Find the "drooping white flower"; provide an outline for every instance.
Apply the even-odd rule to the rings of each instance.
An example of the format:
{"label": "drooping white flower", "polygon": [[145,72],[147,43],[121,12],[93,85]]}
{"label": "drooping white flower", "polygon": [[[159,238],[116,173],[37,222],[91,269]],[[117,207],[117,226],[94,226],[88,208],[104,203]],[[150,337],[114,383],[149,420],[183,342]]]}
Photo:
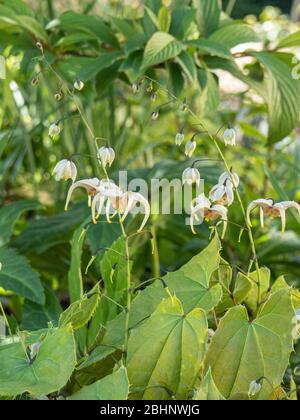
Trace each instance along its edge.
{"label": "drooping white flower", "polygon": [[200,185],[201,175],[200,177],[200,172],[195,168],[192,167],[185,169],[182,176],[182,181],[183,185],[186,184],[191,185],[195,183],[198,187]]}
{"label": "drooping white flower", "polygon": [[49,128],[49,136],[53,138],[59,135],[61,131],[61,127],[60,127],[59,123],[52,123]]}
{"label": "drooping white flower", "polygon": [[138,93],[140,89],[140,84],[138,83],[133,83],[132,86],[132,90],[134,94]]}
{"label": "drooping white flower", "polygon": [[191,158],[195,150],[197,145],[195,140],[193,139],[192,139],[186,143],[185,150],[185,155],[190,158]]}
{"label": "drooping white flower", "polygon": [[256,381],[252,381],[250,384],[248,392],[248,396],[251,398],[252,397],[254,397],[259,394],[262,388],[261,384],[260,383]]}
{"label": "drooping white flower", "polygon": [[247,219],[249,226],[252,226],[250,215],[253,209],[259,206],[260,212],[260,219],[261,227],[264,227],[264,215],[270,216],[272,218],[281,218],[282,226],[282,233],[284,233],[286,228],[286,211],[291,208],[295,208],[300,216],[300,206],[297,202],[291,201],[287,201],[276,203],[271,199],[260,199],[252,201],[247,209]]}
{"label": "drooping white flower", "polygon": [[42,343],[41,342],[37,342],[33,344],[32,343],[29,347],[30,353],[30,359],[32,360],[36,357],[38,353]]}
{"label": "drooping white flower", "polygon": [[155,121],[159,118],[159,111],[154,111],[153,113],[152,111],[151,118],[154,122]]}
{"label": "drooping white flower", "polygon": [[74,84],[74,88],[79,91],[81,91],[84,87],[84,83],[79,79],[77,79]]}
{"label": "drooping white flower", "polygon": [[74,182],[77,176],[77,168],[74,162],[68,159],[65,159],[58,162],[53,170],[52,175],[53,177],[54,175],[56,181],[72,179],[73,183]]}
{"label": "drooping white flower", "polygon": [[225,130],[224,134],[224,138],[225,146],[236,146],[236,132],[233,128],[229,128]]}
{"label": "drooping white flower", "polygon": [[108,165],[111,166],[115,159],[115,154],[114,150],[110,147],[106,146],[102,146],[98,151],[98,156],[100,160],[102,165],[104,168]]}
{"label": "drooping white flower", "polygon": [[234,194],[232,185],[231,181],[227,179],[223,184],[218,184],[212,188],[212,189],[209,194],[209,197],[212,202],[223,205],[227,205],[229,206],[233,203],[234,199]]}
{"label": "drooping white flower", "polygon": [[231,172],[230,173],[226,171],[227,172],[222,173],[220,177],[218,182],[219,184],[223,184],[228,181],[229,181],[233,184],[235,188],[238,188],[240,181],[238,174],[231,170]]}
{"label": "drooping white flower", "polygon": [[68,193],[65,206],[65,210],[67,211],[73,192],[78,188],[84,188],[86,191],[88,195],[89,199],[89,204],[90,202],[92,197],[94,197],[97,193],[100,187],[101,183],[101,181],[97,178],[93,178],[91,179],[86,179],[78,181],[74,183],[73,183],[68,192]]}
{"label": "drooping white flower", "polygon": [[181,146],[181,145],[183,142],[185,138],[185,136],[183,132],[178,132],[175,137],[175,142],[176,146]]}
{"label": "drooping white flower", "polygon": [[194,227],[194,221],[200,222],[202,218],[205,219],[215,221],[221,217],[223,224],[223,228],[222,239],[224,238],[227,229],[228,219],[228,212],[227,208],[221,205],[212,205],[209,199],[204,196],[206,195],[202,194],[192,201],[191,210],[191,222],[190,222],[192,233],[196,234]]}
{"label": "drooping white flower", "polygon": [[145,216],[142,223],[138,231],[142,231],[150,216],[151,208],[150,210],[150,205],[147,199],[139,193],[128,191],[124,191],[116,185],[110,181],[102,181],[101,185],[98,189],[98,192],[95,196],[92,203],[92,214],[93,222],[96,223],[97,219],[100,215],[105,205],[107,222],[111,223],[111,207],[114,211],[113,216],[116,214],[121,214],[121,222],[123,222],[128,215],[135,207],[139,203],[143,206]]}

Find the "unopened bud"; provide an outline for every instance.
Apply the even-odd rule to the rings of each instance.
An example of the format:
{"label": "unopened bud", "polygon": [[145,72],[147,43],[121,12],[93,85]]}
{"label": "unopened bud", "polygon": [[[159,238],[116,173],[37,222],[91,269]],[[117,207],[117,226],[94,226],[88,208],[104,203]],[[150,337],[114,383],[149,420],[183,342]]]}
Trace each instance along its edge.
{"label": "unopened bud", "polygon": [[159,117],[159,111],[154,111],[151,115],[151,119],[154,121],[158,119]]}
{"label": "unopened bud", "polygon": [[74,88],[79,91],[81,91],[84,87],[84,83],[79,79],[77,79],[74,84]]}

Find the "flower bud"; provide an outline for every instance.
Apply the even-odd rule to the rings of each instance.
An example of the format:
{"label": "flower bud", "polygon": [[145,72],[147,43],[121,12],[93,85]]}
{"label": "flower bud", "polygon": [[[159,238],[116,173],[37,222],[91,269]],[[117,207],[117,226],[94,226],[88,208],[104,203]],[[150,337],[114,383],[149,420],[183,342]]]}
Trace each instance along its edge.
{"label": "flower bud", "polygon": [[44,50],[43,44],[41,42],[37,42],[36,45],[37,48],[43,52]]}
{"label": "flower bud", "polygon": [[104,168],[108,165],[110,167],[115,159],[115,153],[113,149],[110,147],[104,146],[100,148],[98,152],[98,156]]}
{"label": "flower bud", "polygon": [[233,128],[229,128],[225,130],[224,134],[224,138],[225,146],[236,146],[236,132]]}
{"label": "flower bud", "polygon": [[49,136],[53,138],[59,135],[61,131],[61,129],[59,123],[54,123],[50,125],[49,130]]}
{"label": "flower bud", "polygon": [[56,165],[52,173],[52,176],[55,176],[55,180],[58,181],[62,180],[66,181],[66,180],[70,179],[74,182],[77,176],[77,168],[74,162],[68,159],[64,159],[64,160],[59,161]]}
{"label": "flower bud", "polygon": [[185,169],[182,176],[182,181],[183,185],[186,184],[191,185],[195,183],[198,187],[200,184],[201,177],[199,172],[198,169],[190,167],[190,168]]}
{"label": "flower bud", "polygon": [[151,119],[154,121],[158,119],[159,117],[159,111],[154,111],[151,115]]}
{"label": "flower bud", "polygon": [[191,158],[195,150],[197,145],[195,140],[191,139],[193,140],[190,140],[190,141],[186,143],[185,150],[185,155],[189,157],[190,158]]}
{"label": "flower bud", "polygon": [[132,86],[132,90],[134,94],[137,94],[139,92],[140,88],[140,84],[138,83],[133,83]]}
{"label": "flower bud", "polygon": [[63,93],[61,92],[57,93],[54,95],[55,100],[58,102],[60,102],[63,98]]}
{"label": "flower bud", "polygon": [[79,91],[81,91],[84,87],[84,83],[79,79],[77,79],[74,84],[74,88]]}
{"label": "flower bud", "polygon": [[248,394],[250,398],[253,397],[254,397],[259,394],[262,388],[261,384],[260,383],[256,381],[252,381],[250,384]]}
{"label": "flower bud", "polygon": [[151,99],[154,103],[157,99],[157,95],[158,97],[157,92],[153,92],[151,95]]}
{"label": "flower bud", "polygon": [[175,142],[176,146],[181,146],[182,142],[183,143],[185,136],[183,132],[178,132],[175,137]]}

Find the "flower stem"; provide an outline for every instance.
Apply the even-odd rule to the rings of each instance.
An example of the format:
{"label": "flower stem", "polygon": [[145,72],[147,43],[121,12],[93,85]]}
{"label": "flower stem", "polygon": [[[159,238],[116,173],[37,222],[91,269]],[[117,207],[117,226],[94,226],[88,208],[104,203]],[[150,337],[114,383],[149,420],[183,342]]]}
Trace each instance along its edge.
{"label": "flower stem", "polygon": [[119,214],[120,225],[123,237],[124,237],[125,243],[125,251],[127,263],[127,286],[126,290],[127,296],[127,302],[125,310],[126,310],[125,315],[125,331],[123,349],[123,362],[126,367],[126,365],[128,348],[129,334],[130,313],[131,305],[131,270],[130,257],[129,242],[128,244],[129,239],[128,235],[126,233],[125,229],[124,224],[121,218],[121,215]]}

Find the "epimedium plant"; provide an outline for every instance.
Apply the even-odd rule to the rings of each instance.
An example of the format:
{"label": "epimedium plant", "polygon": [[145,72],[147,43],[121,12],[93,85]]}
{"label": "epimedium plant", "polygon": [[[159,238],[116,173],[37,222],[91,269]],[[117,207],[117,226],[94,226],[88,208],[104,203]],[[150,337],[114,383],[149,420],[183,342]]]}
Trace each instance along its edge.
{"label": "epimedium plant", "polygon": [[[27,237],[12,238],[16,221],[23,213],[41,209],[36,201],[21,201],[1,208],[0,287],[6,299],[21,297],[14,309],[24,306],[25,318],[20,325],[1,307],[8,335],[0,340],[0,396],[5,398],[94,399],[184,399],[207,400],[250,399],[294,399],[298,369],[289,370],[290,358],[298,339],[300,292],[281,276],[273,281],[270,270],[260,264],[250,214],[255,207],[259,207],[262,227],[265,215],[281,219],[283,233],[286,225],[286,211],[290,208],[300,211],[300,206],[293,200],[275,202],[267,197],[258,197],[251,202],[243,197],[240,177],[227,158],[228,146],[239,147],[233,127],[218,129],[216,134],[207,127],[205,117],[217,109],[219,94],[214,69],[225,69],[263,96],[269,120],[268,144],[275,143],[290,133],[297,124],[299,109],[299,83],[291,77],[290,54],[280,50],[298,44],[299,40],[295,34],[274,46],[233,53],[232,48],[242,43],[258,42],[259,38],[251,27],[225,15],[218,0],[166,3],[161,1],[145,1],[143,14],[132,20],[112,17],[108,20],[95,16],[68,12],[49,22],[45,28],[34,17],[30,9],[19,1],[1,3],[0,27],[12,36],[10,54],[23,53],[21,64],[33,72],[32,89],[39,88],[46,73],[55,80],[55,102],[68,104],[68,116],[57,116],[48,127],[49,138],[58,139],[70,118],[78,117],[91,139],[89,156],[94,162],[95,177],[76,181],[79,172],[77,160],[86,157],[75,149],[70,156],[62,155],[52,173],[58,181],[71,179],[72,183],[67,194],[67,207],[74,191],[81,186],[86,190],[92,210],[92,216],[83,205],[73,206],[69,212],[57,217],[56,225],[49,219],[31,226]],[[215,159],[219,159],[219,180],[207,196],[199,195],[191,204],[191,227],[203,217],[210,222],[211,234],[208,246],[176,270],[161,275],[157,235],[148,200],[139,193],[122,190],[110,176],[111,167],[118,159],[118,151],[110,139],[98,136],[85,111],[83,95],[98,83],[110,85],[118,79],[117,83],[125,83],[136,101],[147,93],[154,104],[147,118],[157,125],[166,108],[176,109],[176,117],[182,125],[175,136],[175,144],[180,147],[186,140],[186,133],[194,132],[185,144],[185,155],[192,159],[198,147],[197,136],[204,136],[214,148]],[[22,256],[22,246],[28,249],[50,250],[49,244],[64,244],[63,238],[66,232],[71,235],[71,256],[68,271],[68,302],[64,310],[52,290],[55,286],[41,268],[41,275],[31,268],[28,258]],[[226,261],[222,252],[229,223],[238,228],[239,236],[231,246],[238,246],[238,239],[246,241],[252,251],[244,267]],[[141,244],[147,248],[147,259],[153,259],[153,277],[141,282],[136,273],[136,255]],[[198,184],[201,176],[195,159],[184,166],[183,183]],[[138,202],[144,207],[144,221],[126,218]],[[208,98],[206,108],[188,97],[188,82],[202,99]],[[239,57],[251,57],[248,74],[237,66]],[[239,205],[242,221],[231,216],[229,206]],[[168,73],[170,86],[159,75]],[[86,242],[90,247],[91,261],[86,254]],[[46,243],[42,233],[51,230]],[[218,232],[219,223],[224,225],[221,237]],[[106,219],[100,216],[105,205]],[[289,384],[284,376],[287,371]]]}

